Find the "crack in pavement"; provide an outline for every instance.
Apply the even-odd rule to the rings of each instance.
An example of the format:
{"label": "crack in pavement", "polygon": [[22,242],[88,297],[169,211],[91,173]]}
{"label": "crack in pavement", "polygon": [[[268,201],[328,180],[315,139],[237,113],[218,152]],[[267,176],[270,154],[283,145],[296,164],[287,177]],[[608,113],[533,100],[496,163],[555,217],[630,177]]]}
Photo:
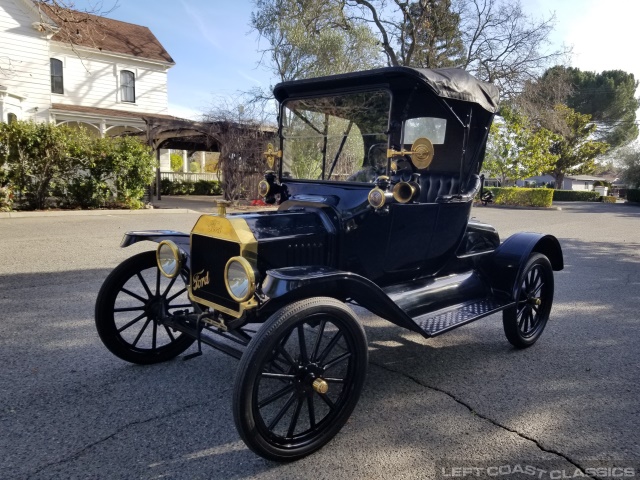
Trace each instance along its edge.
{"label": "crack in pavement", "polygon": [[444,394],[460,405],[468,409],[473,414],[497,427],[514,434],[523,439],[532,442],[543,452],[553,454],[562,458],[581,471],[584,476],[596,480],[600,480],[598,477],[587,475],[585,467],[582,467],[579,463],[563,453],[556,450],[544,447],[539,441],[505,425],[502,424],[486,415],[474,410],[472,406],[452,393],[438,387],[431,386],[404,372],[390,368],[382,364],[376,363],[369,361],[370,364],[389,372],[399,374],[407,378],[417,384],[428,389]]}
{"label": "crack in pavement", "polygon": [[203,402],[195,403],[183,406],[178,409],[149,418],[128,423],[122,426],[112,433],[85,446],[73,453],[61,459],[44,465],[27,475],[27,480],[32,478],[50,467],[57,466],[69,462],[78,458],[85,452],[94,447],[111,439],[129,428],[162,419],[168,418],[175,415],[192,408],[208,405],[216,402],[222,398],[223,394],[231,390],[230,388],[221,391],[216,399]]}

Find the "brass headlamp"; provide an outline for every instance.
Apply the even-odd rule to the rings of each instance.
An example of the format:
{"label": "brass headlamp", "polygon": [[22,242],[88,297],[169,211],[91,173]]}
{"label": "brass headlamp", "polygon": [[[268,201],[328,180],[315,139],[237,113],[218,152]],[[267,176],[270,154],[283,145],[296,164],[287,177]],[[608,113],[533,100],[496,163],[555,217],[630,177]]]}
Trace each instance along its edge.
{"label": "brass headlamp", "polygon": [[368,201],[371,207],[377,210],[383,207],[391,201],[393,200],[393,194],[387,190],[390,184],[388,176],[379,176],[376,180],[376,187],[369,192],[368,197]]}

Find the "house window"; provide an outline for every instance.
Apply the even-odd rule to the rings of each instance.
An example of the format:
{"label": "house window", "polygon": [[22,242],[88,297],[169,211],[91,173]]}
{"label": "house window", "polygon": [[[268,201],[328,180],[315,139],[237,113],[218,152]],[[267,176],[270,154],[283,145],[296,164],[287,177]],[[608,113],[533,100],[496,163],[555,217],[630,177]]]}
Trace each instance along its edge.
{"label": "house window", "polygon": [[125,70],[120,72],[121,96],[121,101],[135,103],[135,76],[133,72]]}
{"label": "house window", "polygon": [[62,61],[51,57],[50,62],[51,86],[51,92],[58,94],[64,94],[63,75],[63,66]]}
{"label": "house window", "polygon": [[7,123],[10,124],[11,124],[17,121],[17,115],[13,113],[9,113],[7,117]]}

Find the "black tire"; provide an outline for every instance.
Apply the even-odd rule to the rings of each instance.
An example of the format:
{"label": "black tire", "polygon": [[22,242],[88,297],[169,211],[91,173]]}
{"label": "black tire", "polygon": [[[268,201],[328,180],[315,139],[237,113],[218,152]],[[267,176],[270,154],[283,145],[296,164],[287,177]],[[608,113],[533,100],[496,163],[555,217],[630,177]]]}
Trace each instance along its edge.
{"label": "black tire", "polygon": [[532,253],[529,258],[518,280],[518,286],[515,305],[503,311],[503,326],[508,341],[517,348],[526,348],[534,344],[542,333],[549,318],[553,302],[554,288],[554,280],[552,267],[547,257],[538,253]]}
{"label": "black tire", "polygon": [[[235,423],[240,436],[250,449],[266,459],[278,461],[293,461],[312,453],[327,443],[337,434],[348,419],[356,405],[363,387],[368,359],[368,351],[365,333],[353,311],[344,304],[332,298],[318,297],[295,302],[281,309],[270,317],[252,339],[240,362],[236,375],[233,398],[233,410]],[[322,385],[314,388],[313,381],[325,380],[329,390],[321,394]]]}
{"label": "black tire", "polygon": [[186,286],[188,279],[185,271],[173,279],[164,278],[157,267],[155,250],[132,256],[116,267],[106,279],[101,288],[96,301],[95,320],[98,333],[103,343],[113,354],[126,361],[138,364],[151,364],[170,360],[185,351],[194,341],[193,337],[174,331],[168,327],[159,323],[158,319],[169,311],[186,310],[194,311],[194,307],[187,297]]}

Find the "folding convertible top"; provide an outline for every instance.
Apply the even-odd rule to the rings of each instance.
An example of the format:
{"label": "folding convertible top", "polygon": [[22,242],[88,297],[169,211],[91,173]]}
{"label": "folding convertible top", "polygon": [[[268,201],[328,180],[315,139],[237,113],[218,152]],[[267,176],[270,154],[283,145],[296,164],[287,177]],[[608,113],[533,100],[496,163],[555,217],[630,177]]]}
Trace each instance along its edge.
{"label": "folding convertible top", "polygon": [[392,89],[405,87],[408,81],[418,82],[427,86],[433,93],[442,98],[458,100],[475,103],[490,113],[494,113],[498,110],[499,94],[498,89],[495,85],[478,80],[464,70],[456,68],[430,69],[406,67],[389,67],[377,69],[280,83],[274,87],[274,95],[279,102],[293,96],[319,91],[382,84],[388,84]]}

